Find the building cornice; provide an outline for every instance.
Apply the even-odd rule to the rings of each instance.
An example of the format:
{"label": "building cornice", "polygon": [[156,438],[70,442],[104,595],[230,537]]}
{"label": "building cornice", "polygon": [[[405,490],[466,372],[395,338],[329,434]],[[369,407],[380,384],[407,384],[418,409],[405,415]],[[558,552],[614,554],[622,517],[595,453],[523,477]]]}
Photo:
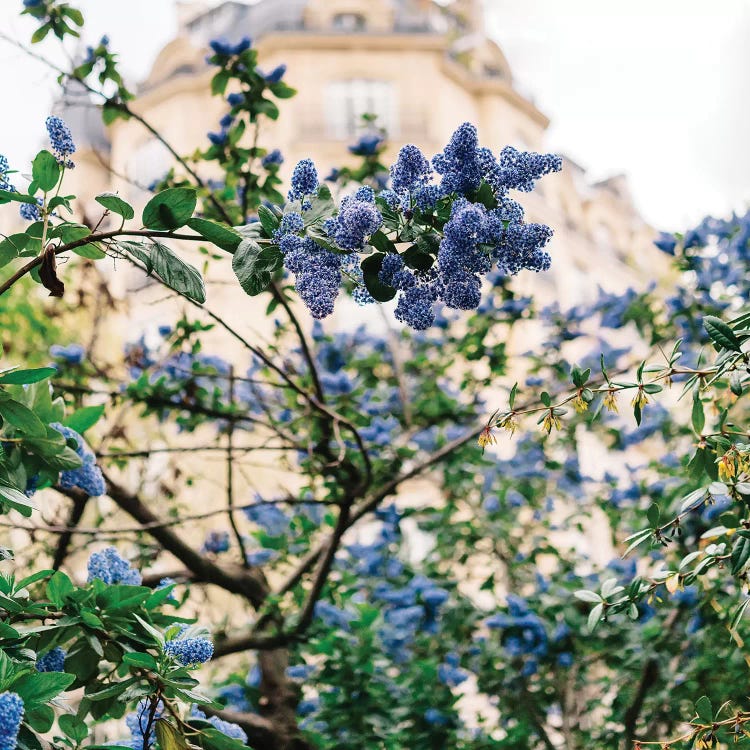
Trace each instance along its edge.
{"label": "building cornice", "polygon": [[444,34],[407,32],[401,33],[388,32],[380,33],[373,32],[363,33],[332,33],[328,31],[317,32],[312,30],[303,31],[275,32],[264,35],[256,44],[260,55],[288,49],[336,50],[403,51],[406,45],[409,50],[447,52],[448,44]]}
{"label": "building cornice", "polygon": [[443,61],[443,70],[447,76],[476,96],[497,95],[502,97],[523,112],[543,129],[547,128],[550,122],[549,118],[543,113],[529,100],[523,96],[506,81],[498,78],[476,76],[446,55]]}

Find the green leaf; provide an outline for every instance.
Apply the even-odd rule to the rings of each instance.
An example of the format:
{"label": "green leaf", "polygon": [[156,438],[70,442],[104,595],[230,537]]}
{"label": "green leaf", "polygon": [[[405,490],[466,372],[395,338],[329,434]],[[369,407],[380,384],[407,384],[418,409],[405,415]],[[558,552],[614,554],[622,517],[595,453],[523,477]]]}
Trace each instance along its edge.
{"label": "green leaf", "polygon": [[26,435],[33,437],[46,437],[47,429],[43,422],[39,419],[35,413],[23,404],[12,399],[5,399],[0,398],[0,415],[5,422],[12,425],[21,431]]}
{"label": "green leaf", "polygon": [[255,296],[265,290],[270,283],[272,272],[278,269],[283,261],[281,254],[277,247],[273,246],[262,248],[258,243],[251,239],[245,239],[240,244],[232,259],[232,267],[244,291],[251,296]]}
{"label": "green leaf", "polygon": [[369,242],[375,249],[383,253],[396,253],[398,251],[394,243],[385,235],[381,229],[372,234],[369,241]]}
{"label": "green leaf", "polygon": [[81,434],[90,428],[99,421],[103,414],[105,409],[104,405],[83,407],[77,410],[66,418],[63,422],[63,424]]}
{"label": "green leaf", "polygon": [[23,516],[29,518],[32,514],[33,510],[37,509],[36,505],[23,493],[15,488],[4,485],[0,485],[0,501],[5,505],[20,512]]}
{"label": "green leaf", "polygon": [[167,247],[160,243],[155,242],[152,247],[150,257],[154,272],[171,288],[200,303],[205,302],[206,298],[204,282],[200,273],[197,269],[183,261]]}
{"label": "green leaf", "polygon": [[58,695],[74,682],[76,676],[63,672],[46,672],[26,675],[12,683],[11,689],[19,695],[24,702],[27,711],[32,710],[47,703]]}
{"label": "green leaf", "polygon": [[269,87],[276,98],[285,99],[293,97],[297,92],[294,88],[290,87],[282,81],[270,84]]}
{"label": "green leaf", "polygon": [[657,503],[653,503],[647,511],[647,518],[652,527],[658,527],[659,525],[660,515],[661,511]]}
{"label": "green leaf", "polygon": [[150,229],[167,231],[177,229],[185,225],[192,216],[197,203],[196,191],[192,188],[178,187],[167,189],[154,196],[147,204],[143,210],[142,219],[144,226]]}
{"label": "green leaf", "polygon": [[731,557],[731,574],[736,575],[742,571],[750,559],[750,539],[743,536],[739,536],[732,550]]}
{"label": "green leaf", "polygon": [[75,242],[92,234],[91,229],[83,225],[72,223],[66,223],[58,226],[51,234],[54,236],[59,236],[65,244]]}
{"label": "green leaf", "polygon": [[157,669],[157,664],[156,659],[151,654],[145,653],[128,653],[123,656],[122,662],[130,666],[140,667],[150,669]]}
{"label": "green leaf", "polygon": [[35,158],[32,165],[32,177],[42,191],[46,193],[52,191],[57,184],[60,178],[60,166],[53,154],[46,150],[42,150]]}
{"label": "green leaf", "polygon": [[600,603],[593,607],[590,613],[588,618],[587,625],[589,632],[593,632],[599,623],[601,619],[603,613],[604,607],[604,603]]}
{"label": "green leaf", "polygon": [[703,324],[712,341],[721,348],[737,352],[741,351],[740,341],[735,335],[729,325],[717,317],[708,315],[704,317]]}
{"label": "green leaf", "polygon": [[95,199],[98,203],[110,211],[121,216],[126,220],[134,219],[134,209],[124,200],[114,193],[104,193],[97,196]]}
{"label": "green leaf", "polygon": [[159,747],[163,750],[188,750],[189,745],[183,734],[170,722],[164,719],[157,720],[155,729]]}
{"label": "green leaf", "polygon": [[63,733],[77,744],[81,743],[88,735],[88,728],[85,722],[76,716],[69,714],[64,714],[59,717],[58,722],[60,729]]}
{"label": "green leaf", "polygon": [[126,680],[112,684],[100,690],[88,693],[86,693],[86,698],[95,702],[116,697],[124,693],[126,689],[140,680],[136,677],[132,677]]}
{"label": "green leaf", "polygon": [[65,603],[67,596],[73,592],[75,588],[70,579],[66,574],[60,571],[56,571],[52,576],[49,581],[46,589],[47,595],[51,603],[60,609]]}
{"label": "green leaf", "polygon": [[230,253],[234,253],[242,240],[242,238],[236,231],[214,221],[200,218],[191,218],[187,223],[188,226],[203,237],[209,242]]}
{"label": "green leaf", "polygon": [[211,85],[211,91],[212,95],[222,95],[224,92],[228,83],[231,74],[229,70],[222,69],[212,78]]}
{"label": "green leaf", "polygon": [[71,251],[81,257],[93,260],[99,260],[107,257],[105,252],[100,249],[96,244],[88,244],[80,246],[71,249]]}
{"label": "green leaf", "polygon": [[695,707],[698,718],[704,723],[711,724],[713,721],[713,710],[711,701],[707,696],[703,696],[696,701]]}
{"label": "green leaf", "polygon": [[279,227],[280,221],[276,215],[265,205],[258,206],[258,215],[259,221],[267,237],[271,238]]}
{"label": "green leaf", "polygon": [[587,590],[579,590],[574,592],[574,596],[578,599],[585,602],[590,603],[598,604],[602,601],[602,597],[597,593],[593,591]]}
{"label": "green leaf", "polygon": [[0,204],[4,204],[10,202],[19,202],[37,205],[37,200],[32,196],[18,192],[13,192],[6,190],[0,189]]}
{"label": "green leaf", "polygon": [[396,296],[396,289],[382,283],[379,278],[379,274],[385,254],[378,252],[370,255],[363,260],[361,264],[365,285],[368,291],[375,300],[381,302],[386,302],[392,299]]}
{"label": "green leaf", "polygon": [[0,267],[3,267],[18,257],[20,253],[24,250],[32,238],[28,235],[24,233],[17,233],[7,237],[0,242]]}
{"label": "green leaf", "polygon": [[0,385],[21,385],[39,382],[47,379],[58,372],[56,368],[48,367],[39,368],[15,370],[7,371],[0,374]]}
{"label": "green leaf", "polygon": [[692,420],[693,429],[699,437],[702,433],[705,424],[705,417],[703,404],[700,397],[700,390],[697,384],[693,391]]}
{"label": "green leaf", "polygon": [[33,730],[39,733],[45,733],[49,731],[54,723],[55,715],[54,711],[51,706],[43,705],[25,713],[25,720]]}

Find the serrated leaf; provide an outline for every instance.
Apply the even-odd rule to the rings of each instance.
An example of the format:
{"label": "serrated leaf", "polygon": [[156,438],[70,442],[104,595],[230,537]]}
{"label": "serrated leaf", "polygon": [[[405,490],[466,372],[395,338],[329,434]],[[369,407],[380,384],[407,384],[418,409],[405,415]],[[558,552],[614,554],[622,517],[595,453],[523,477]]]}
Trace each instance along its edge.
{"label": "serrated leaf", "polygon": [[153,271],[172,289],[200,303],[206,301],[205,287],[202,276],[198,270],[181,259],[170,248],[156,241],[152,246],[150,255]]}
{"label": "serrated leaf", "polygon": [[281,252],[274,246],[264,248],[252,239],[246,239],[241,242],[232,259],[232,267],[243,290],[250,296],[256,296],[268,288],[271,280],[271,274],[282,264]]}

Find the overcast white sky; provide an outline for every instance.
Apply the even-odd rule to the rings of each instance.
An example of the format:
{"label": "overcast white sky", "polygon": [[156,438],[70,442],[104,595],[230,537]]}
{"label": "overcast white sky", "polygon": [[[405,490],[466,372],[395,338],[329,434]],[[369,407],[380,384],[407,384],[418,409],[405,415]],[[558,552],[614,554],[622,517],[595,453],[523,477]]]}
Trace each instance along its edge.
{"label": "overcast white sky", "polygon": [[[629,0],[626,4],[596,0],[485,0],[488,33],[500,43],[510,61],[518,87],[552,118],[548,146],[571,156],[598,178],[622,171],[628,175],[637,204],[646,218],[656,226],[677,230],[708,212],[721,213],[744,208],[750,199],[750,147],[747,134],[750,121],[750,0]],[[0,99],[3,115],[0,119],[0,150],[15,164],[25,163],[43,139],[43,125],[55,88],[54,74],[0,40]],[[87,18],[88,39],[96,40],[106,32],[123,58],[125,72],[134,80],[145,75],[157,51],[176,33],[175,0],[78,0]],[[17,18],[20,0],[0,0],[0,30],[26,42],[30,35],[31,22]]]}

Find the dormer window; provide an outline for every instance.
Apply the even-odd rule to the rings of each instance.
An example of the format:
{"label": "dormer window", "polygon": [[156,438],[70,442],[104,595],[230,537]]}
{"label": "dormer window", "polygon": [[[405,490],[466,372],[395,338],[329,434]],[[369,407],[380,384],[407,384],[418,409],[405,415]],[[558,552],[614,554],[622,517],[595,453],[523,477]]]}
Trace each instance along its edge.
{"label": "dormer window", "polygon": [[354,32],[360,32],[366,30],[366,20],[363,15],[356,13],[339,13],[333,16],[332,26],[335,30],[349,33]]}

